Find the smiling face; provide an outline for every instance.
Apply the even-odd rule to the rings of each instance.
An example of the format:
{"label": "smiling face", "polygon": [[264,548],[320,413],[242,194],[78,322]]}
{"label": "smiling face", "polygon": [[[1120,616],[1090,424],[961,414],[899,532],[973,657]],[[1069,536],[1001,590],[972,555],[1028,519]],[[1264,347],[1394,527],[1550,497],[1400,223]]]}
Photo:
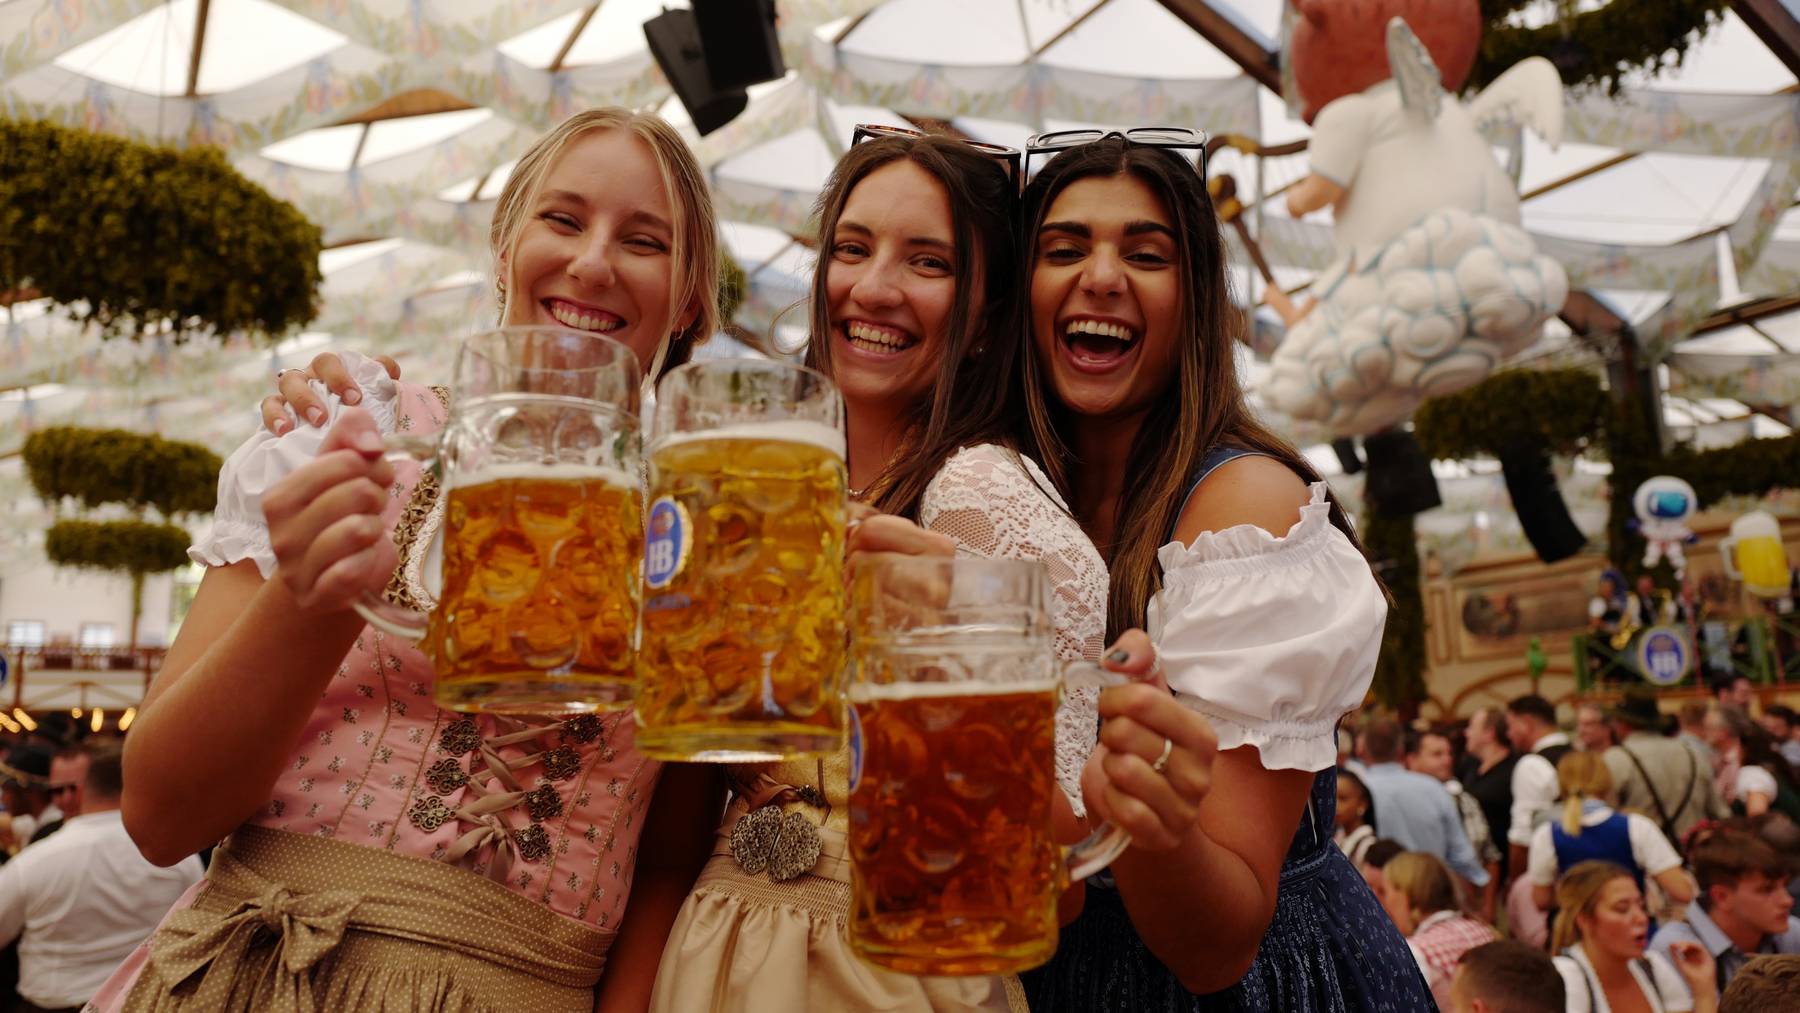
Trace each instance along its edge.
{"label": "smiling face", "polygon": [[1158,195],[1136,175],[1123,174],[1082,178],[1066,186],[1050,204],[1034,241],[1031,298],[1032,337],[1058,400],[1076,415],[1119,419],[1144,413],[1174,375],[1182,297],[1182,274],[1173,218]]}
{"label": "smiling face", "polygon": [[[852,412],[859,402],[886,402],[907,407],[926,395],[937,376],[939,361],[946,351],[959,270],[965,267],[956,248],[949,196],[942,184],[921,166],[901,158],[872,171],[851,189],[825,253],[825,286],[830,334],[832,374]],[[970,257],[967,269],[980,269]]]}
{"label": "smiling face", "polygon": [[630,347],[647,369],[664,339],[692,319],[694,309],[671,307],[674,213],[650,146],[625,130],[593,130],[570,141],[551,166],[524,217],[512,250],[501,257],[501,276],[508,278],[504,324],[559,326],[601,333]]}
{"label": "smiling face", "polygon": [[1579,915],[1576,920],[1583,939],[1592,950],[1626,960],[1642,956],[1648,941],[1649,922],[1641,893],[1633,879],[1628,876],[1618,876],[1606,883],[1599,891],[1591,912]]}

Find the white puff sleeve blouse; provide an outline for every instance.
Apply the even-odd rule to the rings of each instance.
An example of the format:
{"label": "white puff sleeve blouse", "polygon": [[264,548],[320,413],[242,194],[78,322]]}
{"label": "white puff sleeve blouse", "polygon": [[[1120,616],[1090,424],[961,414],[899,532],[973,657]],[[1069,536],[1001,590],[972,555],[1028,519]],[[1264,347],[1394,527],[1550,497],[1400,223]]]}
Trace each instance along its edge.
{"label": "white puff sleeve blouse", "polygon": [[[226,460],[220,472],[217,502],[210,527],[189,550],[190,559],[205,566],[221,566],[252,558],[266,580],[276,565],[261,499],[270,487],[317,455],[331,426],[336,422],[344,407],[339,397],[328,392],[321,381],[311,382],[312,391],[324,401],[328,417],[325,426],[298,425],[278,437],[259,423],[255,432]],[[359,407],[369,412],[384,435],[395,431],[396,384],[380,363],[352,352],[337,352],[353,381],[364,391]]]}
{"label": "white puff sleeve blouse", "polygon": [[1311,495],[1297,523],[1280,538],[1253,524],[1200,534],[1189,547],[1173,541],[1159,550],[1164,586],[1148,607],[1148,631],[1155,640],[1168,682],[1178,698],[1211,721],[1221,750],[1255,745],[1266,768],[1320,771],[1336,763],[1335,726],[1343,715],[1360,707],[1371,683],[1386,616],[1387,601],[1361,551],[1330,522],[1325,484],[1311,484]]}

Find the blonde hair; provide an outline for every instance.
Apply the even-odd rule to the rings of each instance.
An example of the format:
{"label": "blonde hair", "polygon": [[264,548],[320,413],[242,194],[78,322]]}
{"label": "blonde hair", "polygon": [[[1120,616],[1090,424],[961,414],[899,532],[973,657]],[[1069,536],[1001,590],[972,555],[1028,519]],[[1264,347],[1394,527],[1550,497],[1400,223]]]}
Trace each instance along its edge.
{"label": "blonde hair", "polygon": [[[716,215],[705,176],[691,150],[679,134],[662,118],[619,107],[604,107],[574,114],[542,137],[517,161],[497,200],[490,229],[490,250],[495,260],[496,284],[501,290],[501,316],[504,323],[506,279],[499,278],[502,262],[508,262],[550,171],[568,144],[589,133],[607,130],[627,130],[649,148],[672,206],[671,282],[670,319],[662,324],[669,337],[660,344],[653,362],[644,364],[650,380],[688,359],[694,345],[711,335],[719,324],[718,297],[721,262]],[[675,334],[675,320],[691,309],[695,314],[692,322]]]}
{"label": "blonde hair", "polygon": [[1551,953],[1559,953],[1578,942],[1581,936],[1577,918],[1592,914],[1603,889],[1618,878],[1633,879],[1632,874],[1623,867],[1611,862],[1596,860],[1580,862],[1567,870],[1555,884],[1555,902],[1558,910],[1552,930]]}
{"label": "blonde hair", "polygon": [[1433,853],[1409,851],[1397,855],[1383,867],[1382,872],[1386,883],[1400,890],[1407,899],[1409,909],[1417,920],[1440,911],[1458,909],[1457,890],[1453,876],[1446,864]]}
{"label": "blonde hair", "polygon": [[1557,777],[1563,800],[1562,828],[1569,836],[1579,836],[1583,830],[1581,820],[1583,803],[1588,799],[1605,799],[1613,788],[1612,776],[1599,753],[1591,751],[1574,751],[1565,755],[1557,764]]}

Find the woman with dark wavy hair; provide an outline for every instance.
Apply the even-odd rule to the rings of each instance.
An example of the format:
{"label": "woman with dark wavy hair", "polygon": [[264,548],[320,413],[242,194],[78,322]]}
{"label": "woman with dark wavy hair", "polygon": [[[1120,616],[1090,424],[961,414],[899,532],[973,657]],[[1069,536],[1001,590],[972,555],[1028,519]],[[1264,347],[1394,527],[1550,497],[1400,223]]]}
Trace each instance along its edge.
{"label": "woman with dark wavy hair", "polygon": [[[1216,751],[1147,716],[1154,689],[1140,685],[1108,689],[1100,698],[1102,769],[1149,802],[1122,799],[1106,785],[1086,784],[1089,809],[1132,828],[1134,844],[1112,867],[1114,886],[1093,885],[1051,964],[1025,977],[1033,1010],[1430,1010],[1434,1004],[1410,952],[1365,882],[1333,842],[1337,722],[1360,704],[1371,680],[1388,603],[1343,513],[1303,456],[1253,418],[1234,363],[1240,314],[1229,299],[1224,247],[1202,177],[1186,159],[1133,131],[1073,147],[1053,157],[1024,194],[1024,288],[1030,299],[1025,380],[1033,446],[1111,569],[1108,631],[1148,628],[1175,698],[1210,724]],[[1187,800],[1197,785],[1205,790],[1195,814]]]}

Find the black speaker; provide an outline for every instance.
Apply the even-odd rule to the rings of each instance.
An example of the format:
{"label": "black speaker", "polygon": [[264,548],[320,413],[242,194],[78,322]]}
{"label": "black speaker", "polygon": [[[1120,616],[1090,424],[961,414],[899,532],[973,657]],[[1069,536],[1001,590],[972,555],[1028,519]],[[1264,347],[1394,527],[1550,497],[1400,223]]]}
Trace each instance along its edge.
{"label": "black speaker", "polygon": [[698,22],[700,39],[713,87],[721,91],[746,88],[750,85],[783,77],[786,71],[777,33],[774,0],[694,0],[693,9]]}
{"label": "black speaker", "polygon": [[1587,540],[1573,522],[1550,467],[1550,456],[1542,446],[1510,450],[1500,455],[1503,474],[1514,509],[1525,535],[1542,561],[1550,563],[1572,556],[1584,547]]}
{"label": "black speaker", "polygon": [[734,119],[747,105],[747,96],[742,88],[722,89],[715,87],[708,68],[695,11],[676,9],[668,10],[644,23],[644,31],[650,51],[701,135],[708,134]]}
{"label": "black speaker", "polygon": [[1371,504],[1389,516],[1413,515],[1441,505],[1440,493],[1427,455],[1409,430],[1389,430],[1363,437],[1363,454],[1366,459],[1365,495]]}
{"label": "black speaker", "polygon": [[1340,437],[1333,440],[1330,445],[1336,455],[1342,470],[1346,475],[1353,475],[1361,472],[1364,467],[1364,463],[1358,453],[1355,439],[1351,437]]}

